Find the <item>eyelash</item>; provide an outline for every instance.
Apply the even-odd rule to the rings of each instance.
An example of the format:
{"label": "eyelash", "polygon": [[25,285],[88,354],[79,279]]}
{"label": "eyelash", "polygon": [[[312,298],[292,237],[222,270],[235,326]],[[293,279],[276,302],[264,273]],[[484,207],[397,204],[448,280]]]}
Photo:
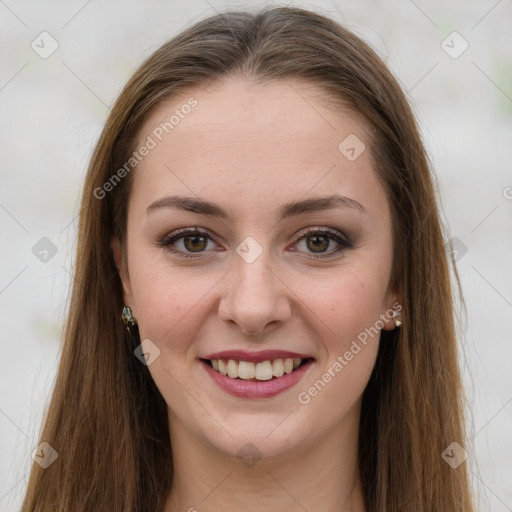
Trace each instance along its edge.
{"label": "eyelash", "polygon": [[[213,235],[208,231],[195,227],[193,228],[187,228],[179,230],[171,235],[166,235],[158,241],[158,245],[165,248],[180,257],[187,258],[197,258],[205,254],[200,252],[195,254],[191,253],[185,253],[170,247],[173,243],[183,238],[195,236],[204,236],[215,242]],[[336,230],[329,228],[307,228],[302,234],[297,243],[310,236],[325,236],[339,244],[339,247],[329,253],[323,254],[317,254],[311,253],[308,257],[315,259],[322,259],[327,258],[339,253],[345,249],[353,247],[353,244],[347,239],[341,236]]]}

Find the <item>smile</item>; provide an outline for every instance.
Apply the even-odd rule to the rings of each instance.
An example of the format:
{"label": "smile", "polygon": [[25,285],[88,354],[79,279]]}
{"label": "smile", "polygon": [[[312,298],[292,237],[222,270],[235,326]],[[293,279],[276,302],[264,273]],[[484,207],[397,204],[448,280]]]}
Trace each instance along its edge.
{"label": "smile", "polygon": [[307,355],[283,351],[264,351],[256,353],[250,353],[243,351],[224,351],[199,359],[206,372],[217,386],[226,393],[239,398],[269,398],[291,388],[297,384],[314,363],[315,359]]}

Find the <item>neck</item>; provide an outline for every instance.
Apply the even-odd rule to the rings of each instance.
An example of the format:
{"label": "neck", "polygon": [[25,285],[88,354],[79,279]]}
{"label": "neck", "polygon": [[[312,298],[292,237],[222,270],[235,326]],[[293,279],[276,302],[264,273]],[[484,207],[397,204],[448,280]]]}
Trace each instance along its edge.
{"label": "neck", "polygon": [[243,510],[256,512],[320,510],[324,512],[365,512],[364,501],[358,468],[357,446],[359,411],[352,410],[327,434],[301,448],[294,448],[278,456],[242,460],[219,451],[193,433],[174,416],[170,417],[174,475],[164,512],[192,512],[196,511],[221,512],[233,512]]}

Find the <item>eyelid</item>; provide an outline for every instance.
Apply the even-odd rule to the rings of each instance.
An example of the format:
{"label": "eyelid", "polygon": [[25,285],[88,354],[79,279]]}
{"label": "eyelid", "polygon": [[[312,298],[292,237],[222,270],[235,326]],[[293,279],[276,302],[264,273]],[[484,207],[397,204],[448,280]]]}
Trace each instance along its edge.
{"label": "eyelid", "polygon": [[314,227],[309,227],[300,232],[299,240],[303,239],[309,235],[318,234],[331,235],[335,239],[339,239],[340,243],[347,245],[352,245],[352,243],[348,237],[344,234],[336,229],[325,226],[312,226]]}
{"label": "eyelid", "polygon": [[178,229],[161,237],[159,241],[164,243],[168,241],[173,241],[180,238],[188,236],[200,235],[204,235],[209,237],[213,240],[217,240],[219,238],[206,228],[200,228],[196,226],[191,227]]}

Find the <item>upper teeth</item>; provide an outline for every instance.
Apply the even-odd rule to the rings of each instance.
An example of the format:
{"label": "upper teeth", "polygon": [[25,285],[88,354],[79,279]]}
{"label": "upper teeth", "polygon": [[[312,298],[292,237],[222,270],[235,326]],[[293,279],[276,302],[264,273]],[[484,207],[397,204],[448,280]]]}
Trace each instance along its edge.
{"label": "upper teeth", "polygon": [[257,363],[247,361],[225,360],[211,360],[213,368],[217,371],[232,378],[265,380],[269,380],[275,377],[279,377],[286,373],[290,373],[301,365],[302,359],[298,358],[268,360]]}

